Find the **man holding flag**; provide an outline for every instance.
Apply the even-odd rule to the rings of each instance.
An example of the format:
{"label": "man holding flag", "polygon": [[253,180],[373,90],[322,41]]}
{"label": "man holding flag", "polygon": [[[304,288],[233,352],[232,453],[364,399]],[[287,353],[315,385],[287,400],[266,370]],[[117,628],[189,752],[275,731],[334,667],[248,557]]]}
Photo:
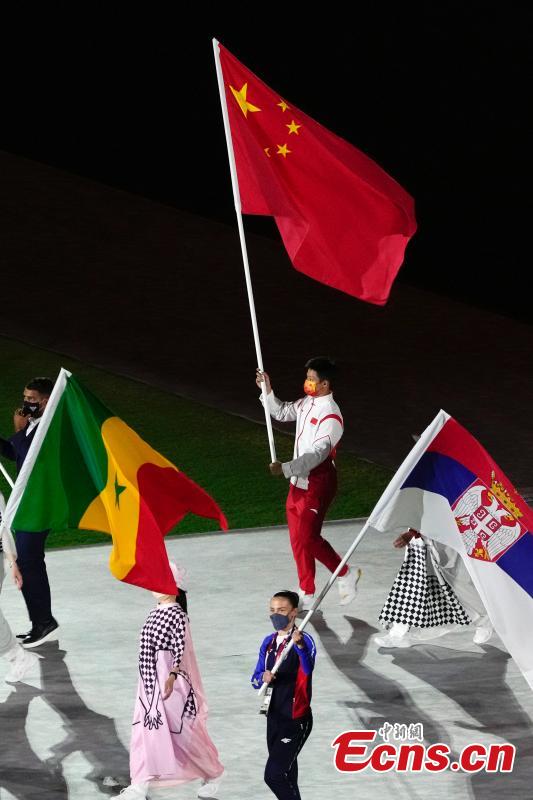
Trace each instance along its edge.
{"label": "man holding flag", "polygon": [[[52,637],[59,625],[52,614],[50,588],[45,560],[45,543],[49,533],[49,529],[29,531],[16,529],[17,565],[23,578],[21,590],[26,604],[32,627],[28,633],[20,637],[25,647],[35,647]],[[0,437],[0,452],[2,456],[16,462],[17,472],[21,470],[39,426],[54,385],[50,378],[38,377],[29,381],[24,390],[22,407],[16,410],[14,417],[15,434],[7,440]]]}
{"label": "man holding flag", "polygon": [[118,579],[153,591],[176,595],[178,590],[170,569],[163,537],[189,512],[218,520],[222,528],[227,529],[227,522],[220,508],[208,494],[138,436],[130,427],[107,408],[70,373],[62,368],[50,397],[30,450],[11,493],[6,509],[5,521],[8,528],[29,531],[28,537],[42,530],[63,530],[68,527],[109,533],[114,543],[110,558],[110,570]]}
{"label": "man holding flag", "polygon": [[[282,402],[273,393],[268,374],[257,370],[256,382],[259,387],[265,381],[269,414],[277,420],[284,422],[296,421],[296,430],[293,461],[282,463],[275,461],[269,467],[273,475],[284,475],[290,482],[286,508],[291,545],[298,572],[300,597],[303,610],[308,610],[313,605],[315,590],[315,561],[319,561],[333,573],[341,563],[341,558],[321,534],[322,525],[327,511],[336,494],[337,480],[335,461],[336,448],[343,434],[343,421],[340,410],[333,398],[332,386],[336,369],[335,364],[328,358],[318,357],[309,360],[306,365],[307,371],[304,387],[305,397],[293,402]],[[345,565],[339,573],[338,584],[341,605],[346,605],[355,599],[360,572]]]}
{"label": "man holding flag", "polygon": [[[317,281],[373,304],[384,305],[387,301],[392,284],[403,261],[406,246],[416,230],[413,198],[379,166],[354,146],[325,128],[267,85],[215,39],[212,39],[229,163],[258,368],[262,371],[263,365],[242,214],[268,215],[274,218],[289,257],[295,269]],[[262,394],[272,462],[276,461],[273,435],[266,397]]]}

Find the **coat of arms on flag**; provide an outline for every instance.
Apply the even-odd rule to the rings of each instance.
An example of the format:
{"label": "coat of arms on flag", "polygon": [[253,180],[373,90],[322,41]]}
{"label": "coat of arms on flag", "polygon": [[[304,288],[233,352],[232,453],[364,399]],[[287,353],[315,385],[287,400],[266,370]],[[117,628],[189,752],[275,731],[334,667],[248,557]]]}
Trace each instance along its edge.
{"label": "coat of arms on flag", "polygon": [[493,470],[490,489],[479,479],[464,492],[453,505],[452,509],[468,555],[472,558],[495,562],[527,531],[518,520],[523,515],[501,482],[497,481]]}
{"label": "coat of arms on flag", "polygon": [[531,633],[533,622],[533,512],[489,454],[471,434],[442,410],[424,432],[391,481],[369,519],[369,523],[375,530],[392,533],[414,528],[427,538],[454,550],[461,556],[463,563],[500,638],[533,689],[533,640]]}

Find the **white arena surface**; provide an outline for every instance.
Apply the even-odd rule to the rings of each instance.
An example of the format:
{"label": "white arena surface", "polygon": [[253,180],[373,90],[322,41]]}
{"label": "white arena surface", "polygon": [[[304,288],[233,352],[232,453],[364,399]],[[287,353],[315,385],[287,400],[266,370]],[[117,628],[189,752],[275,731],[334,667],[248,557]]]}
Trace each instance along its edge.
{"label": "white arena surface", "polygon": [[[403,557],[387,537],[369,531],[351,560],[364,569],[357,600],[340,608],[335,585],[307,629],[316,641],[318,653],[313,682],[314,729],[299,758],[300,789],[303,800],[373,800],[377,799],[527,800],[533,796],[533,693],[496,636],[483,646],[473,644],[471,627],[407,649],[378,649],[373,641],[380,610]],[[137,676],[137,640],[145,618],[154,600],[149,592],[115,581],[107,567],[108,545],[51,551],[47,558],[55,614],[60,624],[58,639],[39,646],[41,675],[18,684],[5,684],[6,661],[0,659],[0,800],[91,800],[113,796],[128,782],[128,747]],[[298,586],[286,528],[180,537],[168,540],[169,555],[189,570],[189,612],[196,651],[210,706],[209,729],[227,773],[219,792],[220,800],[267,800],[273,796],[262,780],[266,757],[265,720],[250,681],[260,642],[271,629],[267,602],[275,591]],[[377,730],[386,723],[422,724],[426,746],[439,742],[449,745],[455,757],[470,743],[511,743],[517,747],[512,773],[419,772],[337,772],[332,741],[344,731]],[[17,634],[28,629],[25,606],[15,587],[6,579],[1,599],[3,612]],[[325,534],[340,553],[345,552],[362,526],[361,520],[325,525]],[[196,798],[199,782],[152,792],[152,798]],[[319,567],[318,586],[327,582],[326,571]]]}

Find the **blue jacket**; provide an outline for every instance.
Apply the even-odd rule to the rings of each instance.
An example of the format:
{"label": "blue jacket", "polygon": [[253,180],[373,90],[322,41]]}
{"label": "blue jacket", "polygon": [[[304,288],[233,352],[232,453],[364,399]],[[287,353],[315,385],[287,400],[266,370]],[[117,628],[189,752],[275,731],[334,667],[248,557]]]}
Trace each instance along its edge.
{"label": "blue jacket", "polygon": [[[316,655],[316,648],[313,638],[303,631],[303,648],[293,647],[281,665],[272,684],[272,695],[268,711],[269,714],[276,714],[282,717],[295,719],[311,714],[312,678]],[[251,679],[254,688],[259,689],[262,684],[262,677],[264,672],[273,668],[277,656],[276,645],[277,631],[265,637],[261,645],[257,664]],[[284,642],[289,642],[290,633]],[[282,642],[279,651],[284,646]]]}
{"label": "blue jacket", "polygon": [[0,437],[0,453],[3,457],[16,462],[17,473],[19,472],[26,457],[38,426],[37,424],[27,436],[26,431],[27,425],[21,430],[16,433],[7,440]]}

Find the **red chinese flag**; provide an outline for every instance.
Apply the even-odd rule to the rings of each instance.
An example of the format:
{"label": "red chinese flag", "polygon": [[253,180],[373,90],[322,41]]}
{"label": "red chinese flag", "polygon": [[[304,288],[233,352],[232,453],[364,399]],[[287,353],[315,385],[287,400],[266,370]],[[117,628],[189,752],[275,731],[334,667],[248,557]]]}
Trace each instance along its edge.
{"label": "red chinese flag", "polygon": [[225,48],[219,44],[220,56],[243,213],[274,216],[294,268],[314,279],[366,301],[380,305],[385,304],[393,281],[402,263],[407,243],[416,230],[413,199],[374,162],[353,146],[323,127],[273,91],[242,64]]}

